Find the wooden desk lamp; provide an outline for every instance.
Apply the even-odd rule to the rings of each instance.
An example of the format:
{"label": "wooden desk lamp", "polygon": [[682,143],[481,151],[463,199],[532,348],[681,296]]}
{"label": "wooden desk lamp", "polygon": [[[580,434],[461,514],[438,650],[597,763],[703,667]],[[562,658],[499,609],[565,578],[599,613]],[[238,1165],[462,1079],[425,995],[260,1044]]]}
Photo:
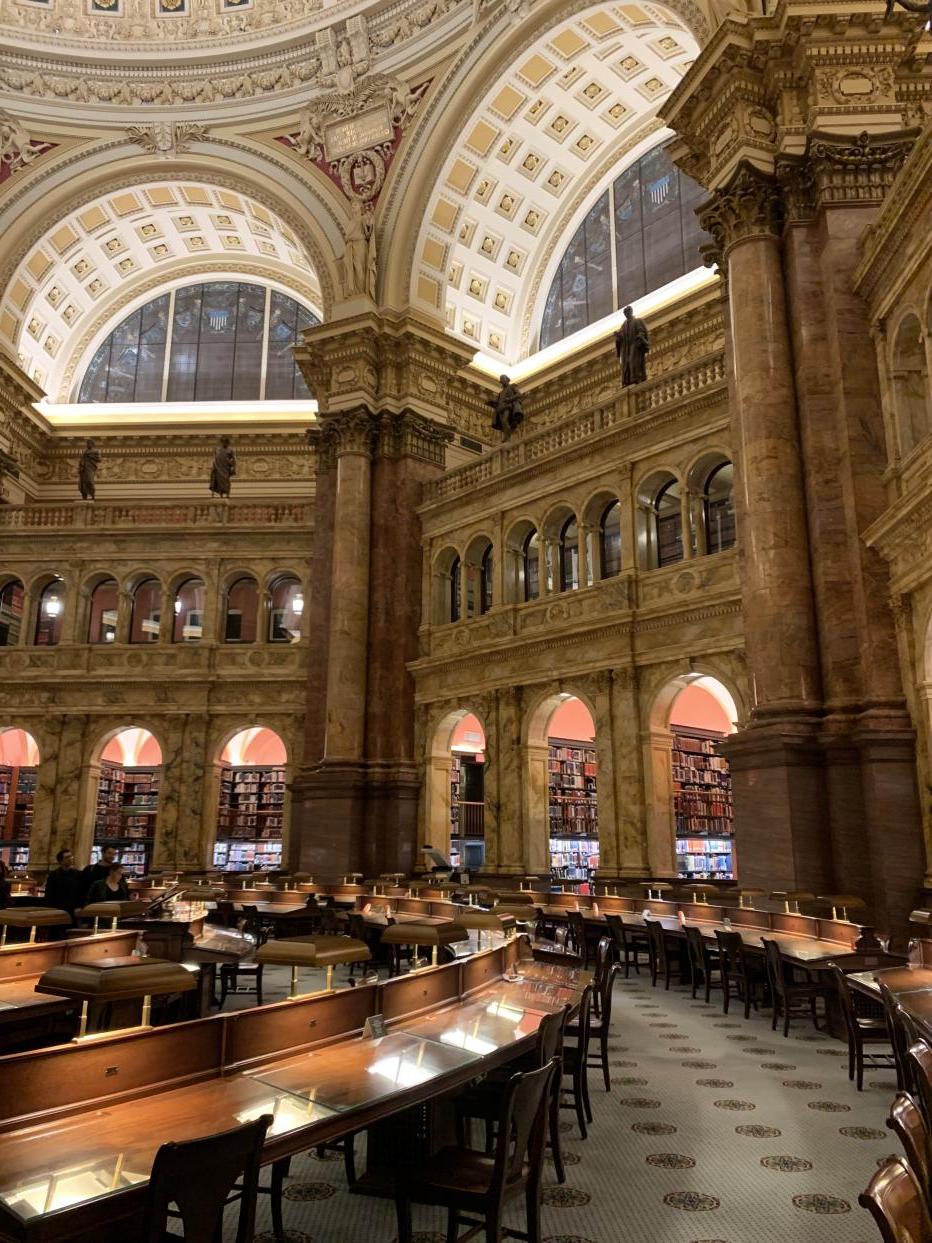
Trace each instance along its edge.
{"label": "wooden desk lamp", "polygon": [[110,919],[110,931],[116,931],[119,919],[144,914],[149,904],[138,900],[128,901],[107,901],[90,904],[76,911],[77,916],[83,917],[94,918],[93,933],[97,935],[101,919]]}
{"label": "wooden desk lamp", "polygon": [[811,892],[795,890],[793,891],[773,891],[770,895],[771,900],[782,901],[784,905],[784,913],[792,913],[799,914],[799,903],[805,901],[812,901],[816,899]]}
{"label": "wooden desk lamp", "polygon": [[7,941],[7,931],[9,927],[29,928],[28,944],[35,944],[38,927],[55,927],[71,925],[72,919],[68,912],[57,909],[42,907],[13,907],[0,909],[0,946],[5,946]]}
{"label": "wooden desk lamp", "polygon": [[268,941],[256,950],[255,961],[262,964],[291,966],[291,983],[289,1000],[314,994],[297,994],[299,967],[326,967],[326,992],[333,992],[333,973],[336,965],[371,961],[371,951],[366,943],[354,938],[339,936],[330,936],[317,940],[312,936]]}
{"label": "wooden desk lamp", "polygon": [[434,925],[409,922],[402,924],[394,924],[385,929],[381,938],[383,944],[413,946],[416,959],[419,946],[430,946],[432,950],[431,966],[438,966],[439,947],[468,940],[468,933],[465,927],[457,923],[451,923]]}
{"label": "wooden desk lamp", "polygon": [[[103,1004],[119,1000],[142,998],[142,1015],[139,1025],[117,1030],[122,1034],[127,1031],[143,1030],[150,1028],[151,1000],[153,995],[193,991],[198,985],[197,974],[177,963],[155,958],[120,957],[82,963],[65,963],[51,968],[41,976],[35,991],[80,1000],[82,1004],[78,1040],[93,1039],[87,1036],[88,1011],[91,1000]],[[109,1031],[95,1036],[108,1036],[114,1033]]]}

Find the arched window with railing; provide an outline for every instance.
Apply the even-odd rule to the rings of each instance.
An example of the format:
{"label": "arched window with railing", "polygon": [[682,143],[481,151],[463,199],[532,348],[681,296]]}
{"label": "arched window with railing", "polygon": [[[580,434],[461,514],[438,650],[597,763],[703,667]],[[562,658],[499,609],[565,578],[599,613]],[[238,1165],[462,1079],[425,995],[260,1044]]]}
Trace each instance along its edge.
{"label": "arched window with railing", "polygon": [[253,643],[256,638],[259,593],[256,579],[250,576],[243,576],[231,583],[227,590],[223,637],[225,643]]}
{"label": "arched window with railing", "polygon": [[576,590],[580,587],[579,576],[579,531],[575,515],[566,520],[560,530],[559,539],[559,555],[560,591]]}
{"label": "arched window with railing", "polygon": [[539,534],[536,529],[531,529],[524,539],[523,548],[523,558],[524,598],[526,602],[538,599],[540,595],[540,543]]}
{"label": "arched window with railing", "polygon": [[598,532],[601,568],[601,575],[603,579],[615,576],[621,572],[621,507],[619,501],[613,500],[603,510],[600,518]]}
{"label": "arched window with railing", "polygon": [[706,552],[710,554],[722,552],[733,547],[736,541],[736,526],[734,502],[734,467],[730,461],[723,461],[708,474],[703,490],[703,497],[706,543]]}
{"label": "arched window with railing", "polygon": [[89,644],[101,644],[114,642],[116,638],[119,595],[118,582],[114,579],[110,578],[101,581],[93,588],[89,600],[88,629],[87,640]]}
{"label": "arched window with railing", "polygon": [[55,578],[46,584],[40,593],[37,603],[34,642],[36,646],[54,646],[60,642],[64,619],[65,597],[65,584],[60,578]]}
{"label": "arched window with railing", "polygon": [[160,582],[153,577],[145,577],[138,582],[133,591],[129,639],[130,643],[153,643],[158,641],[160,633],[162,600],[162,590]]}

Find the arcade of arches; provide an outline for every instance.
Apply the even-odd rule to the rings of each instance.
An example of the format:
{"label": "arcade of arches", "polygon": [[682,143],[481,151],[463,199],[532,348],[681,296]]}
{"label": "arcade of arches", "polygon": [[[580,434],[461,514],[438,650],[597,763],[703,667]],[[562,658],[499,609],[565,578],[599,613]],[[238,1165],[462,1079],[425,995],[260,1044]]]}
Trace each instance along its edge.
{"label": "arcade of arches", "polygon": [[[866,0],[840,24],[831,5],[708,0],[563,5],[407,0],[353,10],[266,0],[259,5],[102,5],[0,3],[0,859],[41,873],[64,844],[84,863],[111,841],[131,869],[303,870],[322,878],[422,869],[426,844],[505,887],[533,874],[565,887],[675,877],[863,896],[875,924],[901,929],[932,875],[932,612],[932,79],[923,15]],[[623,388],[613,339],[628,304],[649,333],[645,381]],[[525,418],[506,442],[491,421],[501,374],[519,386]],[[185,54],[152,70],[151,48],[184,40]]]}

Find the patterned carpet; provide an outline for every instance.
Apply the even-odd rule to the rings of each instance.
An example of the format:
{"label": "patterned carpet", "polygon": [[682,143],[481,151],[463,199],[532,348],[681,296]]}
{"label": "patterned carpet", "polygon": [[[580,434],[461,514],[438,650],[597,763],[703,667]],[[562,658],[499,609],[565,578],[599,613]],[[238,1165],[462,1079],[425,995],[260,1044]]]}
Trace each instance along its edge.
{"label": "patterned carpet", "polygon": [[[611,1056],[612,1092],[605,1094],[598,1071],[590,1079],[594,1121],[587,1141],[581,1141],[574,1122],[563,1122],[568,1183],[558,1187],[549,1164],[545,1184],[544,1238],[549,1243],[833,1243],[878,1243],[875,1226],[856,1200],[880,1159],[897,1151],[897,1142],[884,1124],[896,1083],[892,1071],[867,1072],[865,1091],[859,1095],[847,1079],[845,1048],[801,1019],[794,1021],[789,1039],[771,1031],[769,1013],[744,1021],[741,1010],[724,1017],[715,993],[710,1008],[677,987],[652,989],[643,975],[617,985]],[[392,1202],[347,1194],[340,1157],[329,1154],[326,1162],[309,1155],[294,1161],[286,1190],[285,1219],[291,1243],[392,1243],[396,1235]],[[444,1243],[443,1218],[428,1207],[415,1207],[416,1243]],[[258,1243],[272,1243],[267,1198],[261,1197]],[[359,1169],[365,1169],[361,1138],[357,1140]]]}

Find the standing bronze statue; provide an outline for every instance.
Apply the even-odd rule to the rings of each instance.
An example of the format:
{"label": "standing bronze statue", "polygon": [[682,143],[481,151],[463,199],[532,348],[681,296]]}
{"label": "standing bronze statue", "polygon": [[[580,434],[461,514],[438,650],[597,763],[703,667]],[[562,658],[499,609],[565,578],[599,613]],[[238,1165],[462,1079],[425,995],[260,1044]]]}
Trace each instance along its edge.
{"label": "standing bronze statue", "polygon": [[632,306],[626,306],[623,310],[625,320],[615,334],[615,347],[622,374],[622,386],[628,386],[646,381],[646,356],[650,348],[649,335],[646,323],[634,316]]}
{"label": "standing bronze statue", "polygon": [[82,500],[96,500],[96,476],[102,456],[97,449],[95,441],[89,438],[86,442],[85,448],[79,460],[78,471],[78,482],[79,490]]}
{"label": "standing bronze statue", "polygon": [[226,498],[230,497],[232,477],[236,474],[236,460],[235,453],[231,446],[230,436],[223,435],[220,439],[215,449],[210,478],[210,493]]}
{"label": "standing bronze statue", "polygon": [[523,420],[524,416],[522,397],[516,385],[512,384],[508,375],[501,375],[500,379],[501,389],[494,399],[486,402],[494,409],[493,428],[502,432],[503,441],[507,441]]}

